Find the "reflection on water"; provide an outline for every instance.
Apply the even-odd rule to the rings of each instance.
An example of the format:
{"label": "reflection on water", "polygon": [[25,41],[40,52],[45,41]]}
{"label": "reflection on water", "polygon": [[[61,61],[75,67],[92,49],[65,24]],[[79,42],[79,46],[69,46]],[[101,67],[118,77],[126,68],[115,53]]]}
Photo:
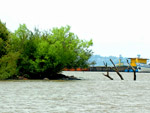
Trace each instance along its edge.
{"label": "reflection on water", "polygon": [[113,72],[109,75],[114,78],[113,82],[104,76],[103,76],[101,72],[63,72],[64,74],[69,75],[73,75],[83,80],[71,81],[44,81],[40,80],[30,81],[0,81],[0,112],[3,113],[149,113],[150,109],[150,73],[137,73],[137,81],[133,81],[133,73],[122,73],[125,80],[121,81],[117,74]]}

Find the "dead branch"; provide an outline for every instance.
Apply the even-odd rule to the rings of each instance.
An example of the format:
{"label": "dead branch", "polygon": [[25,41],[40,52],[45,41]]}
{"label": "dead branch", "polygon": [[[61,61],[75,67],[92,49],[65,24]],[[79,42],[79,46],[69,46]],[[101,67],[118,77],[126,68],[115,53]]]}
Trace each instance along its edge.
{"label": "dead branch", "polygon": [[134,78],[132,79],[136,80],[136,69],[132,66],[131,65],[128,60],[127,58],[127,62],[132,69],[134,74]]}
{"label": "dead branch", "polygon": [[111,63],[113,64],[114,68],[113,70],[118,74],[122,81],[123,80],[124,80],[118,69],[115,65],[113,61],[110,59]]}
{"label": "dead branch", "polygon": [[107,77],[111,80],[113,80],[113,78],[109,76],[109,71],[107,65],[107,63],[103,62],[107,70],[107,74],[102,73],[104,74],[103,75]]}
{"label": "dead branch", "polygon": [[106,74],[102,73],[103,75],[107,77],[111,80],[113,80],[113,78]]}

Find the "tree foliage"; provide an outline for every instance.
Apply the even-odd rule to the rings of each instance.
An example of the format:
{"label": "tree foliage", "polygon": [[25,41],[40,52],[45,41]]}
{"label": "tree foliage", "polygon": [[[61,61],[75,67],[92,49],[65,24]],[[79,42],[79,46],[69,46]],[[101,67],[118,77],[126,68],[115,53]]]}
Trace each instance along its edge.
{"label": "tree foliage", "polygon": [[19,54],[20,53],[16,52],[9,51],[9,49],[10,45],[11,47],[10,42],[11,36],[10,38],[10,33],[6,27],[6,25],[0,21],[0,79],[7,79],[12,77],[16,75],[17,75],[17,67],[16,62],[19,56]]}
{"label": "tree foliage", "polygon": [[[12,66],[17,71],[13,71],[11,75],[17,75],[35,79],[44,78],[44,77],[51,78],[59,75],[56,74],[60,72],[66,67],[69,68],[86,67],[89,65],[88,60],[92,54],[92,51],[88,48],[93,44],[92,40],[88,41],[80,40],[74,33],[70,32],[70,26],[63,27],[59,28],[53,28],[52,30],[46,31],[41,32],[39,29],[35,29],[34,32],[30,31],[26,26],[25,24],[21,25],[20,25],[18,29],[13,33],[11,33],[11,38],[10,45],[8,49],[10,53],[7,55],[9,56],[7,60],[6,61],[12,60],[11,56],[15,58],[13,63],[8,63],[8,67]],[[3,57],[2,61],[5,61]],[[6,63],[1,63],[3,64],[7,63],[5,62]],[[16,54],[11,54],[14,53]]]}
{"label": "tree foliage", "polygon": [[5,24],[1,22],[1,19],[0,22],[0,58],[4,55],[6,54],[6,48],[9,38],[9,31],[7,29]]}
{"label": "tree foliage", "polygon": [[14,53],[10,52],[8,54],[3,56],[0,60],[0,79],[2,80],[3,79],[16,78],[16,77],[18,73],[16,62],[19,56],[19,53],[17,52]]}

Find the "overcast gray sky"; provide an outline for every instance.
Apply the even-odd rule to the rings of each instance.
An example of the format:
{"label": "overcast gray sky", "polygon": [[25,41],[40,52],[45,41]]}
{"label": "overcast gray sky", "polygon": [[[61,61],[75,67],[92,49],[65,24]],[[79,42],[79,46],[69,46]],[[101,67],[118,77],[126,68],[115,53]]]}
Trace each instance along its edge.
{"label": "overcast gray sky", "polygon": [[139,54],[141,54],[141,57],[150,58],[150,43],[149,45],[150,39],[150,0],[0,0],[0,17],[1,21],[5,22],[9,30],[13,31],[17,29],[19,25],[25,23],[30,30],[34,29],[32,28],[37,27],[43,30],[47,30],[56,27],[64,26],[69,25],[71,26],[71,31],[78,35],[82,39],[88,40],[92,39],[94,44],[92,48],[95,54],[103,56],[119,56],[120,54],[124,57],[135,57]]}

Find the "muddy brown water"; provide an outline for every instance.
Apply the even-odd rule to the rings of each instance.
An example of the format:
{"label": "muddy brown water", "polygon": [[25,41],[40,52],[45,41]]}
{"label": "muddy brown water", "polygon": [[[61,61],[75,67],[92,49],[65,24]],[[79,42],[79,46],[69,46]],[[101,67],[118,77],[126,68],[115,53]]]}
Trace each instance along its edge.
{"label": "muddy brown water", "polygon": [[137,81],[133,81],[133,73],[121,73],[125,80],[121,81],[117,74],[113,72],[110,73],[110,76],[114,78],[113,82],[104,76],[103,76],[101,72],[72,72],[66,71],[62,73],[68,75],[73,75],[77,77],[83,79],[81,80],[68,81],[62,80],[50,80],[46,81],[42,80],[18,80],[0,81],[0,113],[150,113],[150,73],[137,73]]}

